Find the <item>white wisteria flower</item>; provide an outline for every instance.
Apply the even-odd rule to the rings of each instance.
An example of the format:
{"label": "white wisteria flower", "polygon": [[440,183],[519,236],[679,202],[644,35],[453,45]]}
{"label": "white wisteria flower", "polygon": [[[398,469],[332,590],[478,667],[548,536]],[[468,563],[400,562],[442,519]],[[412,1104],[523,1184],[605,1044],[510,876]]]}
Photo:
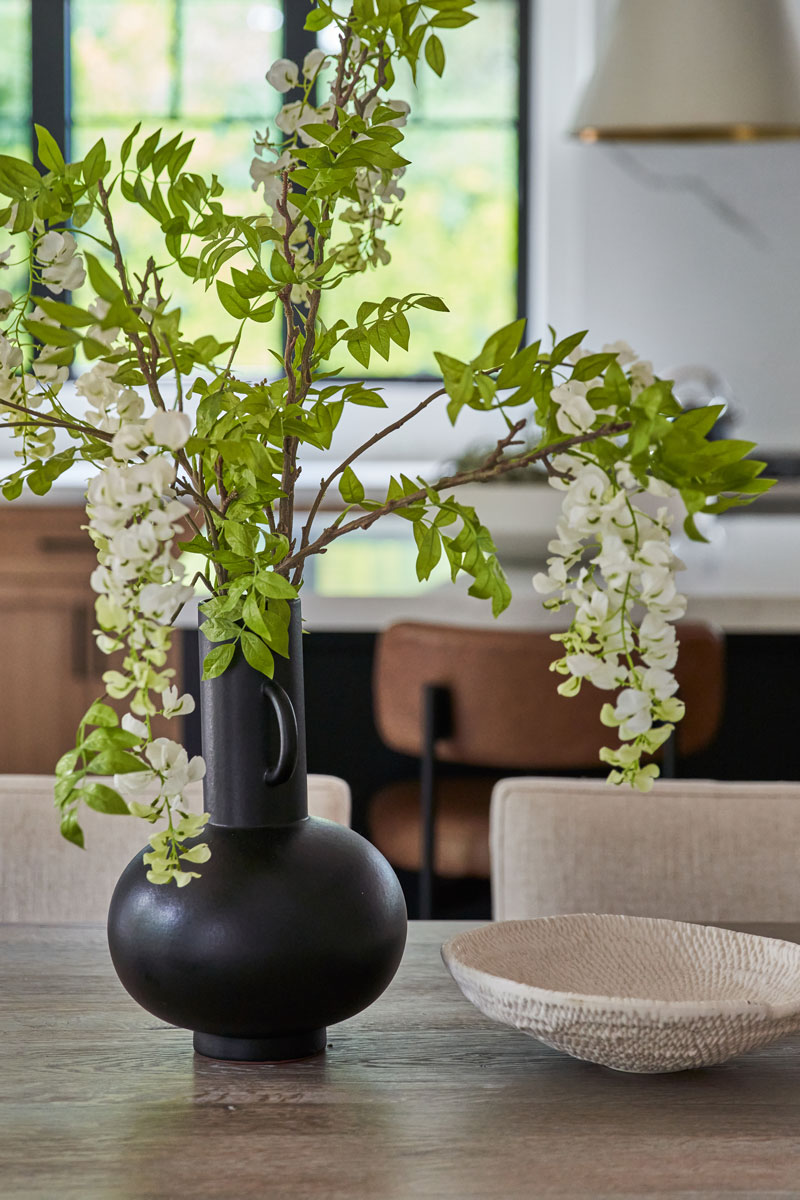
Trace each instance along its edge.
{"label": "white wisteria flower", "polygon": [[190,694],[179,695],[177,687],[172,686],[161,693],[163,715],[167,718],[191,714],[195,709],[195,700]]}
{"label": "white wisteria flower", "polygon": [[[602,757],[614,767],[609,778],[614,782],[626,781],[643,791],[649,789],[658,770],[653,763],[642,767],[641,756],[661,746],[683,709],[675,695],[677,684],[671,672],[677,659],[677,640],[672,622],[685,612],[685,598],[678,593],[674,576],[683,566],[668,543],[672,516],[666,505],[654,517],[636,501],[649,490],[649,476],[643,487],[627,462],[604,466],[586,453],[555,456],[550,483],[563,493],[562,516],[557,525],[557,537],[549,543],[548,571],[535,573],[533,587],[547,597],[544,606],[555,609],[570,603],[576,612],[567,633],[554,635],[567,652],[552,665],[565,678],[557,690],[564,695],[575,695],[584,681],[602,690],[619,690],[615,704],[604,705],[603,722],[616,729],[624,744],[616,750],[605,749]],[[560,412],[582,400],[583,387],[579,384],[566,390],[554,388],[551,394]],[[634,362],[636,357],[627,345],[617,343],[605,351]]]}
{"label": "white wisteria flower", "polygon": [[578,434],[587,432],[595,421],[596,413],[586,398],[587,387],[585,383],[578,381],[569,381],[552,389],[551,398],[558,407],[556,417],[558,428],[566,434]]}
{"label": "white wisteria flower", "polygon": [[273,62],[266,74],[266,78],[271,87],[280,93],[285,93],[298,85],[299,81],[299,72],[297,64],[288,59],[280,58]]}
{"label": "white wisteria flower", "polygon": [[65,290],[74,290],[82,286],[86,277],[82,256],[76,253],[77,246],[74,236],[68,231],[62,233],[52,230],[42,237],[36,248],[36,257],[42,265],[42,278],[52,293],[59,294]]}
{"label": "white wisteria flower", "polygon": [[[302,72],[305,79],[310,80],[315,78],[327,57],[326,52],[319,48],[313,48],[305,55],[303,63]],[[296,66],[292,62],[290,66]],[[280,90],[288,90],[286,89],[277,89]]]}

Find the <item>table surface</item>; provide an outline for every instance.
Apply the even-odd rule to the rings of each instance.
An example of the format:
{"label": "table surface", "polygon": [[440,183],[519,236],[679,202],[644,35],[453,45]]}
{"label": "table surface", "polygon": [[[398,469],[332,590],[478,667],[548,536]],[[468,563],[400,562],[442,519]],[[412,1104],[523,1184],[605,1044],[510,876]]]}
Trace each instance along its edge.
{"label": "table surface", "polygon": [[[406,956],[392,988],[366,1012],[329,1030],[328,1051],[312,1059],[286,1064],[226,1064],[193,1055],[190,1035],[149,1017],[126,996],[113,973],[101,927],[0,925],[0,1194],[4,1200],[169,1200],[186,1195],[196,1200],[339,1198],[492,1197],[771,1197],[800,1196],[800,1039],[788,1039],[713,1068],[660,1076],[625,1075],[575,1060],[484,1018],[462,998],[440,960],[439,945],[466,923],[412,923]],[[746,927],[800,942],[799,925]]]}

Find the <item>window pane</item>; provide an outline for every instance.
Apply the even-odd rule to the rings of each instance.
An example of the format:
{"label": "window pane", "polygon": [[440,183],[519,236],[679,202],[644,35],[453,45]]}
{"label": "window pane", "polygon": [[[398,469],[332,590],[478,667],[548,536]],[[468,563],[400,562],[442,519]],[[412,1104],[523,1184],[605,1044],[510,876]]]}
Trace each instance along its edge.
{"label": "window pane", "polygon": [[[264,128],[278,107],[264,77],[271,62],[280,55],[282,14],[275,3],[255,3],[242,0],[72,0],[73,105],[72,110],[72,155],[79,158],[102,136],[111,152],[117,151],[132,125],[142,119],[142,136],[161,127],[164,142],[181,130],[196,142],[185,168],[206,176],[217,173],[226,190],[221,202],[230,210],[247,214],[264,210],[259,195],[252,190],[249,172],[254,128]],[[175,268],[166,277],[183,312],[183,332],[190,338],[212,333],[222,341],[234,334],[237,323],[207,297],[202,285],[195,285]],[[141,269],[154,240],[154,222],[134,205],[122,205],[117,227],[121,243]],[[264,375],[274,362],[267,350],[279,343],[280,329],[276,321],[269,326],[247,323],[237,361],[241,367]],[[233,259],[226,269],[247,265]],[[209,314],[213,314],[214,327],[209,329]]]}
{"label": "window pane", "polygon": [[478,19],[456,30],[440,29],[436,31],[445,50],[446,62],[444,77],[440,79],[422,62],[418,71],[418,86],[414,88],[409,71],[404,64],[397,70],[396,95],[409,97],[414,115],[429,120],[452,120],[467,122],[474,120],[506,121],[515,119],[517,103],[518,69],[517,45],[518,31],[517,0],[477,0],[473,10]]}
{"label": "window pane", "polygon": [[30,91],[30,0],[0,0],[0,109],[0,142],[3,153],[30,159],[29,131],[31,110]]}
{"label": "window pane", "polygon": [[280,106],[276,93],[265,82],[266,70],[281,53],[281,31],[283,17],[280,0],[270,3],[254,3],[250,0],[191,0],[184,8],[181,63],[181,108],[188,118],[243,118],[260,129],[274,116]]}
{"label": "window pane", "polygon": [[168,115],[171,107],[171,85],[174,69],[170,20],[175,6],[171,0],[71,0],[71,70],[73,121],[77,126],[87,120],[123,119],[132,123],[137,120]]}
{"label": "window pane", "polygon": [[[31,161],[30,132],[31,109],[30,50],[30,0],[0,0],[0,128],[0,152]],[[18,265],[18,260],[28,252],[23,238],[17,237],[16,249],[0,278],[0,287],[9,290],[15,295],[24,289],[27,276],[26,265]],[[7,250],[10,240],[4,229],[0,234],[0,254]],[[8,203],[3,197],[0,208]]]}
{"label": "window pane", "polygon": [[[419,291],[441,296],[451,311],[446,314],[419,309],[408,314],[412,332],[408,354],[395,350],[388,365],[374,355],[369,366],[374,373],[394,375],[436,372],[433,350],[443,350],[451,355],[473,357],[491,331],[514,318],[516,299],[516,135],[509,130],[475,127],[446,130],[419,126],[409,130],[405,156],[413,161],[402,181],[408,187],[401,226],[386,231],[386,243],[393,260],[388,265],[351,278],[325,297],[325,320],[330,323],[332,315],[353,321],[358,304],[365,299],[380,300],[386,295],[400,296]],[[354,360],[345,369],[355,370]]]}
{"label": "window pane", "polygon": [[[384,232],[392,263],[352,278],[324,297],[323,314],[328,324],[342,317],[352,323],[359,302],[423,291],[443,297],[451,311],[447,315],[423,310],[409,314],[412,336],[408,354],[395,349],[388,364],[373,355],[369,373],[386,376],[437,373],[434,350],[471,358],[494,328],[515,319],[517,302],[518,141],[517,124],[518,53],[517,5],[514,0],[478,0],[475,9],[479,19],[464,28],[439,31],[447,59],[444,79],[439,79],[424,65],[418,73],[419,87],[415,88],[408,72],[399,74],[391,95],[410,100],[411,112],[401,153],[412,162],[400,182],[406,193],[399,227]],[[345,352],[335,363],[350,372],[361,369]]]}

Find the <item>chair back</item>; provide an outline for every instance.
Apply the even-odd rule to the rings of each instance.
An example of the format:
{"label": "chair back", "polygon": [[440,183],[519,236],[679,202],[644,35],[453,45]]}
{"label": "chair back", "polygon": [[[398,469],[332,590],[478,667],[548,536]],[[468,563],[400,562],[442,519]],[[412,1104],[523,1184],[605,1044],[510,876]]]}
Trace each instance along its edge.
{"label": "chair back", "polygon": [[701,922],[775,922],[800,920],[800,783],[769,783],[659,780],[647,795],[592,779],[534,777],[501,780],[494,788],[489,819],[493,915],[496,920],[523,919],[572,912],[616,913]]}
{"label": "chair back", "polygon": [[[61,923],[105,921],[112,891],[124,867],[146,845],[149,828],[142,820],[103,815],[84,807],[79,819],[85,833],[86,851],[67,843],[59,834],[53,799],[54,780],[52,776],[0,775],[0,922]],[[348,783],[334,776],[308,775],[309,813],[348,826],[350,822],[351,797]],[[188,805],[195,811],[202,811],[202,784],[192,785]]]}
{"label": "chair back", "polygon": [[[426,685],[445,687],[451,695],[452,717],[451,735],[436,742],[437,759],[497,768],[564,769],[597,767],[600,748],[607,743],[609,732],[599,721],[600,708],[612,695],[585,684],[578,695],[568,699],[557,694],[558,677],[550,671],[550,664],[559,653],[548,632],[476,628],[410,622],[393,625],[380,636],[376,652],[373,687],[376,722],[380,735],[391,748],[413,756],[421,754],[422,696]],[[687,712],[677,731],[679,755],[694,753],[711,743],[721,720],[724,689],[724,637],[715,628],[701,623],[683,622],[678,627],[680,646],[676,675]]]}

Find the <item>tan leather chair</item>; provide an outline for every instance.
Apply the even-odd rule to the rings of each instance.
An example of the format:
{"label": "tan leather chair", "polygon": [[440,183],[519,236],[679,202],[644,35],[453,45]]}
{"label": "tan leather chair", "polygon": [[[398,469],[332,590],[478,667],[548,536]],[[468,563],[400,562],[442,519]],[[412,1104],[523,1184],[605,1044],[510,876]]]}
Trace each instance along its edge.
{"label": "tan leather chair", "polygon": [[[377,644],[373,682],[376,723],[380,736],[392,749],[421,758],[421,780],[387,785],[373,797],[369,817],[371,839],[396,867],[420,873],[420,915],[431,915],[433,876],[489,878],[489,802],[493,780],[443,778],[434,782],[436,764],[442,762],[504,770],[597,770],[599,749],[615,734],[600,723],[599,711],[612,694],[585,685],[578,696],[567,700],[556,693],[557,679],[549,668],[559,649],[546,632],[464,628],[437,624],[402,623],[385,630]],[[681,646],[676,673],[688,713],[677,729],[677,756],[696,753],[711,742],[720,724],[724,691],[724,638],[709,625],[685,622],[678,627]]]}
{"label": "tan leather chair", "polygon": [[[124,867],[147,842],[149,827],[139,819],[102,815],[84,807],[79,818],[85,833],[86,851],[71,845],[60,836],[53,798],[53,776],[0,775],[0,921],[43,923],[105,921],[111,893]],[[346,782],[333,776],[309,775],[309,812],[344,825],[350,825],[350,789]],[[202,812],[202,784],[192,785],[191,808]]]}
{"label": "tan leather chair", "polygon": [[491,804],[491,868],[493,915],[496,920],[523,919],[569,912],[601,912],[660,917],[701,922],[800,921],[800,783],[724,782],[689,780],[657,781],[652,791],[644,795],[597,780],[541,777],[504,779],[494,787]]}

